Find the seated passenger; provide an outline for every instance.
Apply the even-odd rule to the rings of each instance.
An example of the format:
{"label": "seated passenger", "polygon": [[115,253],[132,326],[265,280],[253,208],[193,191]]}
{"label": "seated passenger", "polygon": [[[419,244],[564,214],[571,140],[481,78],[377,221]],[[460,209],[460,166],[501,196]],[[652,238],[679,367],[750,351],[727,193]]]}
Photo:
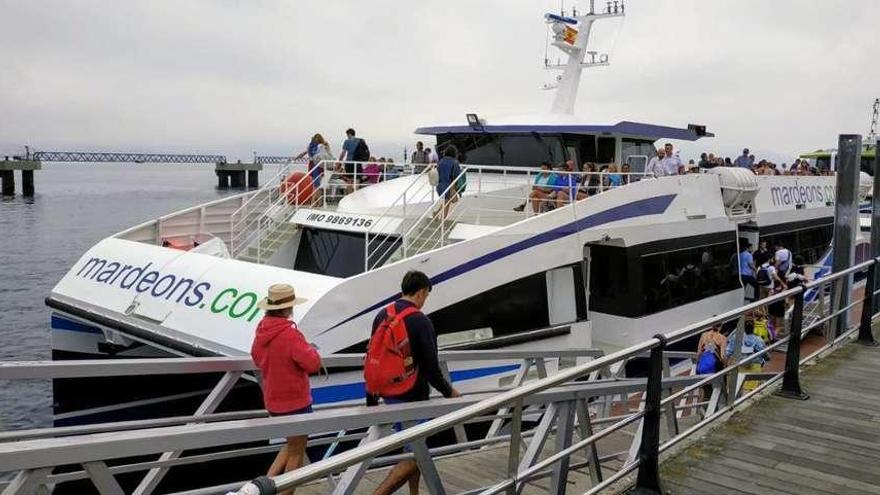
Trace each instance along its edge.
{"label": "seated passenger", "polygon": [[555,208],[561,207],[570,201],[570,199],[577,196],[578,188],[580,177],[574,169],[574,162],[569,160],[559,167],[553,183],[553,192],[549,195],[553,201],[550,205]]}
{"label": "seated passenger", "polygon": [[[552,185],[554,184],[555,176],[552,172],[551,164],[547,162],[541,163],[541,172],[536,175],[529,197],[534,214],[541,212],[542,205],[546,204],[553,190]],[[525,205],[522,205],[514,209],[518,211],[523,211]]]}
{"label": "seated passenger", "polygon": [[623,180],[622,176],[618,173],[618,169],[616,164],[611,164],[608,168],[607,184],[609,188],[619,187],[619,186],[623,185]]}
{"label": "seated passenger", "polygon": [[[363,170],[364,177],[362,182],[369,184],[375,184],[379,182],[384,164],[385,163],[379,163],[372,161],[366,165]],[[384,157],[379,161],[384,162]]]}

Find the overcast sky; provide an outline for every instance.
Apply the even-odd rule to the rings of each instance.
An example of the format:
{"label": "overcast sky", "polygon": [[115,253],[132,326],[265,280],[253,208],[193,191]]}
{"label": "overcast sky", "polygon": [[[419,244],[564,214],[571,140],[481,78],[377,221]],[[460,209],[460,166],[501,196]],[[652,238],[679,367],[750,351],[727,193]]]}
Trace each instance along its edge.
{"label": "overcast sky", "polygon": [[[26,143],[39,149],[204,152],[221,152],[233,159],[302,149],[312,132],[322,132],[337,152],[346,127],[355,127],[377,154],[402,155],[402,146],[414,143],[413,130],[420,125],[464,119],[465,112],[476,112],[491,122],[493,116],[548,112],[553,94],[539,89],[552,75],[542,68],[546,31],[542,13],[559,10],[559,0],[335,1],[59,1],[0,0],[0,152],[18,153]],[[835,145],[838,133],[868,133],[873,99],[880,96],[880,0],[629,0],[626,20],[597,23],[597,48],[611,50],[612,66],[585,72],[575,112],[587,123],[612,123],[628,120],[678,126],[701,122],[719,137],[682,147],[686,156],[706,149],[733,156],[746,145],[759,155],[786,162],[799,152]],[[588,1],[564,2],[584,9]]]}

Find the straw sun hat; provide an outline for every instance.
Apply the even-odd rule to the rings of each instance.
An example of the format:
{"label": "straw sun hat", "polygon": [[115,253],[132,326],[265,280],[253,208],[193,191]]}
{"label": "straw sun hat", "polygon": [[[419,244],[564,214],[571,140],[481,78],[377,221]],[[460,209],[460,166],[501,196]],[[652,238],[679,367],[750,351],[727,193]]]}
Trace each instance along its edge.
{"label": "straw sun hat", "polygon": [[268,296],[259,302],[259,308],[265,310],[276,310],[289,308],[307,301],[303,298],[297,298],[293,287],[288,284],[272,284],[268,290]]}

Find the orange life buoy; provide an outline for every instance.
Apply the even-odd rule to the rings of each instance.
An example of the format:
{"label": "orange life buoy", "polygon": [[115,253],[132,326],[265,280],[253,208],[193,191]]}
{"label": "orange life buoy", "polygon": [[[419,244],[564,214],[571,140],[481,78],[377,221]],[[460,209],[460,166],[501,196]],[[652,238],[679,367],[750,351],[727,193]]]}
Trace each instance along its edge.
{"label": "orange life buoy", "polygon": [[292,173],[280,183],[280,192],[286,195],[288,204],[293,204],[300,205],[307,204],[310,200],[313,194],[314,190],[311,178],[304,172],[297,171]]}

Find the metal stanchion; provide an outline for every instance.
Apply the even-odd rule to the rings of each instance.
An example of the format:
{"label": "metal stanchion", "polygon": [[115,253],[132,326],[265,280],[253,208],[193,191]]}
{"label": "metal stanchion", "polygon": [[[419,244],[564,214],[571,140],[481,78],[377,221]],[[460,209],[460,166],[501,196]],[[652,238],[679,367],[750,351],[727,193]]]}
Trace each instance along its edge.
{"label": "metal stanchion", "polygon": [[[838,149],[837,179],[832,268],[832,272],[839,272],[852,266],[855,258],[855,240],[858,229],[858,191],[861,148],[861,135],[840,135]],[[839,278],[832,286],[832,311],[836,312],[849,305],[852,285],[852,275]],[[832,320],[833,336],[836,337],[846,332],[848,325],[849,311],[845,311]]]}
{"label": "metal stanchion", "polygon": [[775,394],[782,397],[794,399],[805,400],[810,397],[801,389],[799,378],[801,334],[802,332],[803,320],[804,292],[803,288],[795,297],[790,328],[785,370],[783,377],[782,388]]}
{"label": "metal stanchion", "polygon": [[646,389],[645,406],[645,411],[642,428],[642,436],[639,448],[639,468],[636,485],[630,495],[661,495],[665,493],[660,479],[659,468],[660,421],[661,407],[663,354],[667,341],[662,334],[653,336],[660,341],[659,345],[651,349],[650,358],[650,367]]}
{"label": "metal stanchion", "polygon": [[876,266],[877,258],[875,258],[874,263],[869,266],[864,290],[861,319],[858,337],[858,342],[866,346],[878,346],[878,342],[874,339],[872,329],[872,320],[874,312],[873,295],[876,288],[875,284]]}

